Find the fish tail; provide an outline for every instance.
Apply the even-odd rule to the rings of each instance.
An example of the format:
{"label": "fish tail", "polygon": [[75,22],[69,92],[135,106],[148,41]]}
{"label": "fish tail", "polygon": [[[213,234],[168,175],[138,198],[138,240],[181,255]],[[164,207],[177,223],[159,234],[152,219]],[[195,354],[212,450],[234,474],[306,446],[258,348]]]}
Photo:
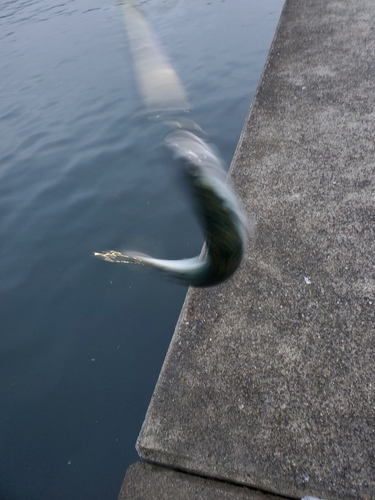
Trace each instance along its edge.
{"label": "fish tail", "polygon": [[92,254],[96,257],[108,262],[114,262],[128,264],[132,264],[145,265],[145,262],[143,261],[143,257],[147,257],[149,256],[138,254],[133,254],[129,252],[128,254],[123,254],[120,252],[113,250],[109,250],[102,252],[95,252]]}

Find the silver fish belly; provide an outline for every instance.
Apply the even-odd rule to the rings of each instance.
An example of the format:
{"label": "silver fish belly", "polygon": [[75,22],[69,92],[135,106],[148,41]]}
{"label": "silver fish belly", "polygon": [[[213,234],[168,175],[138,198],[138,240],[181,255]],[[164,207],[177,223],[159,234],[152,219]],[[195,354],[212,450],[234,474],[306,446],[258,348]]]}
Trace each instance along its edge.
{"label": "silver fish belly", "polygon": [[178,130],[168,135],[165,140],[167,146],[173,150],[177,158],[181,158],[185,165],[189,187],[192,193],[203,228],[206,240],[205,248],[202,256],[190,259],[174,260],[157,259],[140,253],[110,251],[93,254],[97,257],[110,262],[129,263],[142,265],[161,270],[170,277],[183,284],[198,287],[205,287],[218,284],[231,276],[237,269],[241,261],[245,250],[247,226],[246,218],[234,193],[226,182],[225,173],[218,158],[206,143],[192,133],[184,130]]}

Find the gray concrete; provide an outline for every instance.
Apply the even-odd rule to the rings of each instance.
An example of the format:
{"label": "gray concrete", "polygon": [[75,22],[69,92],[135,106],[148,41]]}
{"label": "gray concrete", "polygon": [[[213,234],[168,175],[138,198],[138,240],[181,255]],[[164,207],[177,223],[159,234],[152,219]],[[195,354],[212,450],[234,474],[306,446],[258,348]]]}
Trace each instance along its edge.
{"label": "gray concrete", "polygon": [[127,472],[119,495],[118,500],[286,500],[280,497],[265,495],[256,491],[240,486],[236,486],[213,480],[198,477],[149,464],[138,462],[130,467]]}
{"label": "gray concrete", "polygon": [[221,478],[291,497],[315,496],[327,500],[375,500],[375,176],[375,0],[287,0],[269,58],[234,160],[232,177],[248,211],[257,219],[257,238],[236,276],[220,287],[189,292],[136,447],[142,458],[207,476]]}

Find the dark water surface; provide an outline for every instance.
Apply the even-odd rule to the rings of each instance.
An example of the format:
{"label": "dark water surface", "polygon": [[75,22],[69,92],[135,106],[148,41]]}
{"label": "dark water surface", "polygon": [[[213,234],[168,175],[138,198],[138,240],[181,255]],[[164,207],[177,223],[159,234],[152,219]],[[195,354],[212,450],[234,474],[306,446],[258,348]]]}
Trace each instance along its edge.
{"label": "dark water surface", "polygon": [[[199,253],[203,240],[188,199],[179,182],[176,164],[160,143],[166,130],[146,117],[135,83],[121,5],[115,0],[2,0],[0,8],[0,422],[0,500],[115,500],[127,467],[137,459],[134,445],[187,290],[168,281],[156,272],[103,262],[92,257],[92,251],[130,248],[165,258],[191,257]],[[186,89],[194,109],[190,116],[205,129],[229,165],[267,54],[282,7],[282,0],[144,0],[141,8],[157,32]]]}

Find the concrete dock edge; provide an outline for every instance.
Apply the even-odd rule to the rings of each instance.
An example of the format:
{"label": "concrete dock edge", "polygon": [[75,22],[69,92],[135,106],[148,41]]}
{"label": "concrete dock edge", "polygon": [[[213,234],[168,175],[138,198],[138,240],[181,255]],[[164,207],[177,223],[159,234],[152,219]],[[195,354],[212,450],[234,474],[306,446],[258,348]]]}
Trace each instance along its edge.
{"label": "concrete dock edge", "polygon": [[273,495],[271,496],[247,488],[188,474],[147,463],[138,462],[130,467],[127,472],[118,500],[193,500],[191,499],[208,500],[286,500]]}
{"label": "concrete dock edge", "polygon": [[223,285],[210,289],[189,291],[136,446],[142,459],[209,478],[224,480],[290,498],[314,497],[329,500],[375,500],[375,86],[375,2],[371,0],[286,0],[275,38],[231,167],[231,179],[247,210],[257,220],[257,233],[237,274]]}

